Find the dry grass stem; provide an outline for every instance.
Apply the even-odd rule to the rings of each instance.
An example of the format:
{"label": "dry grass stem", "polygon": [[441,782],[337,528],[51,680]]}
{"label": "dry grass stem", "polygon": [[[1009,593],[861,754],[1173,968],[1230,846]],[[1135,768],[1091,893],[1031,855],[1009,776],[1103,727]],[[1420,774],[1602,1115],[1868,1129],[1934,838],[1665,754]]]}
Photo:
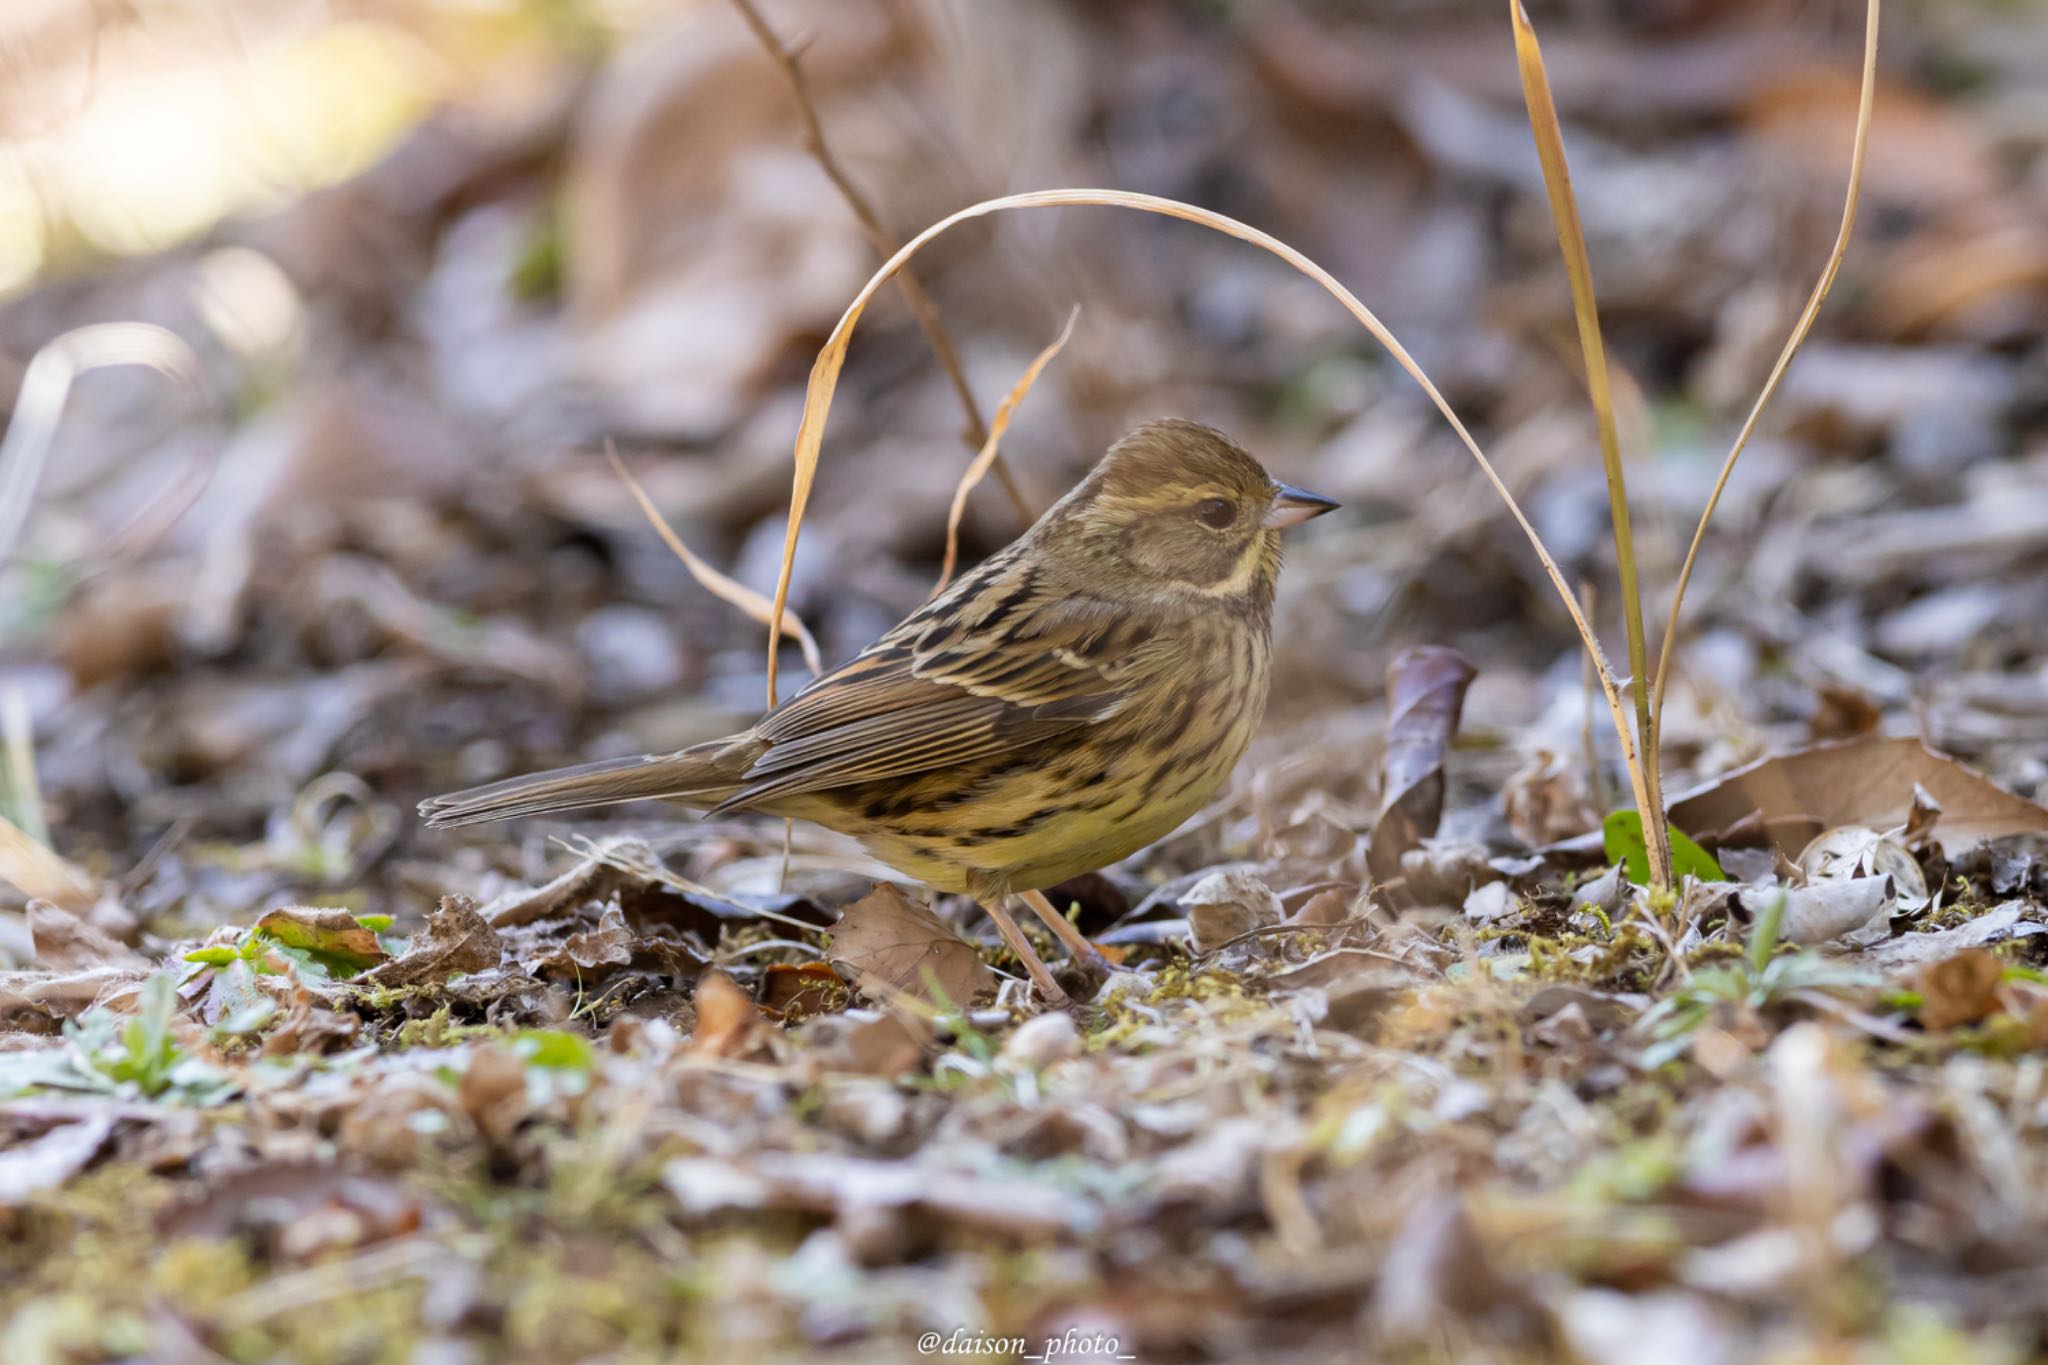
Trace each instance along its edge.
{"label": "dry grass stem", "polygon": [[12,821],[0,816],[0,884],[10,885],[27,900],[45,900],[79,914],[93,906],[100,891],[93,878],[29,835]]}
{"label": "dry grass stem", "polygon": [[776,659],[780,620],[786,606],[802,520],[815,479],[827,416],[856,324],[876,292],[926,244],[961,222],[1012,209],[1101,206],[1138,210],[1192,222],[1260,247],[1320,284],[1348,310],[1421,387],[1458,436],[1531,545],[1584,644],[1593,655],[1626,762],[1633,773],[1638,767],[1634,740],[1615,676],[1565,577],[1508,488],[1454,410],[1406,349],[1367,307],[1327,271],[1291,245],[1235,219],[1176,200],[1129,191],[1069,188],[1026,192],[983,201],[957,211],[920,232],[886,261],[859,291],[827,339],[812,368],[795,447],[791,501],[781,567],[771,615],[767,689],[770,708],[777,700]]}
{"label": "dry grass stem", "polygon": [[[751,0],[731,0],[736,10],[783,74],[791,90],[802,125],[804,146],[846,203],[880,257],[887,259],[895,253],[898,245],[869,202],[842,167],[827,141],[798,54],[785,45]],[[981,449],[988,441],[988,428],[960,363],[952,339],[937,314],[935,305],[912,273],[904,271],[898,285],[928,345],[951,384],[965,416],[964,440],[971,449]],[[1006,466],[998,459],[993,466],[993,472],[1024,524],[1033,521],[1036,515]]]}
{"label": "dry grass stem", "polygon": [[204,393],[197,357],[183,340],[164,328],[142,323],[109,323],[84,326],[64,334],[35,352],[24,376],[4,438],[0,438],[0,564],[7,560],[28,519],[36,488],[73,382],[82,374],[92,369],[131,364],[147,366],[183,384],[192,394]]}
{"label": "dry grass stem", "polygon": [[[765,596],[730,577],[691,551],[658,509],[608,441],[605,453],[617,475],[627,487],[649,522],[695,580],[715,597],[738,608],[758,624],[771,625],[772,619],[780,614]],[[795,637],[808,667],[814,676],[823,672],[821,656],[813,636],[801,620],[792,613],[788,615],[790,633]]]}
{"label": "dry grass stem", "polygon": [[1059,354],[1071,335],[1080,311],[1076,304],[1056,339],[1039,352],[998,406],[982,446],[963,474],[956,488],[948,514],[945,551],[940,575],[931,595],[935,597],[947,587],[957,567],[959,531],[968,496],[998,459],[998,446],[1016,410],[1034,385],[1046,365]]}
{"label": "dry grass stem", "polygon": [[33,748],[33,727],[26,699],[20,687],[0,688],[0,758],[0,797],[5,797],[13,809],[0,812],[12,818],[31,839],[48,846],[50,839],[42,804]]}
{"label": "dry grass stem", "polygon": [[1583,229],[1571,184],[1560,125],[1537,38],[1520,0],[1509,0],[1520,77],[1549,202],[1565,264],[1608,492],[1639,746],[1638,761],[1630,764],[1630,779],[1645,832],[1652,883],[1660,888],[1672,885],[1671,853],[1663,812],[1657,738],[1647,687],[1647,648],[1637,562],[1615,417],[1614,400]]}
{"label": "dry grass stem", "polygon": [[1838,232],[1822,272],[1722,464],[1679,571],[1650,692],[1652,722],[1659,725],[1684,597],[1708,526],[1739,457],[1754,433],[1762,414],[1808,334],[1837,277],[1852,234],[1860,198],[1873,107],[1881,0],[1867,0],[1859,101],[1843,209]]}

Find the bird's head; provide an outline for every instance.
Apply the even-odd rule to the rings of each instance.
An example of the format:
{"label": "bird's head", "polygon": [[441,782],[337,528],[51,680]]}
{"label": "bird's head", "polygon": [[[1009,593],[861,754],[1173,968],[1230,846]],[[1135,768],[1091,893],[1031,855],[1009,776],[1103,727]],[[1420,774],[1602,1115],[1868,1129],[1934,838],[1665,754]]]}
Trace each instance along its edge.
{"label": "bird's head", "polygon": [[1046,519],[1041,529],[1063,556],[1152,594],[1269,603],[1279,566],[1281,532],[1335,507],[1335,501],[1274,481],[1251,455],[1215,429],[1183,420],[1159,420],[1140,426],[1115,444],[1081,484]]}

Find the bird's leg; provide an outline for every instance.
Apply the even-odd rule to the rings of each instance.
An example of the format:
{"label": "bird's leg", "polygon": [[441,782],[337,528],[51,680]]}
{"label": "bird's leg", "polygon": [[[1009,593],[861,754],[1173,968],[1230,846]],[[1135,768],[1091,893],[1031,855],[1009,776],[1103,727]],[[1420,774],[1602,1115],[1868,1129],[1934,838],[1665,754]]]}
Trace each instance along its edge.
{"label": "bird's leg", "polygon": [[1004,907],[1000,897],[989,897],[978,902],[995,923],[1006,944],[1023,965],[1039,993],[1047,1003],[1056,1007],[1064,1007],[1068,1002],[1068,998],[1043,961],[1036,953],[1013,918]]}
{"label": "bird's leg", "polygon": [[1083,970],[1105,975],[1113,969],[1101,952],[1063,915],[1052,904],[1042,891],[1032,890],[1018,893],[1027,905],[1066,947],[1072,961]]}

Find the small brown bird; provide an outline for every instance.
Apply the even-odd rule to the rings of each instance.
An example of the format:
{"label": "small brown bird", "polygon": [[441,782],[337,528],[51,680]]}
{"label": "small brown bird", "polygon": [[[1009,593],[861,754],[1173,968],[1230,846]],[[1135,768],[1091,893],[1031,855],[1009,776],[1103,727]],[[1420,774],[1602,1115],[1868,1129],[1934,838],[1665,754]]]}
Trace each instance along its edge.
{"label": "small brown bird", "polygon": [[1048,1000],[1065,998],[1004,907],[1018,893],[1080,961],[1099,966],[1102,958],[1040,892],[1043,888],[1122,859],[1168,833],[1210,800],[1240,757],[1261,717],[1268,695],[1271,611],[1284,529],[1335,508],[1332,500],[1274,481],[1249,454],[1214,429],[1169,419],[1135,429],[1024,534],[839,668],[815,680],[745,732],[678,751],[532,774],[423,802],[428,825],[443,827],[642,799],[671,799],[715,813],[748,810],[804,819],[858,838],[879,860],[937,889],[976,897]]}

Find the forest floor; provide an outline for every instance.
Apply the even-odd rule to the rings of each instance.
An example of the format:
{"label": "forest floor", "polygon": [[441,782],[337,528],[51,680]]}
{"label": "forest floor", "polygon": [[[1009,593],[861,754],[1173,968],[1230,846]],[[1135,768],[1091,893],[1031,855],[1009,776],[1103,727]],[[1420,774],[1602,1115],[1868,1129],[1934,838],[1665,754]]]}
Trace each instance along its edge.
{"label": "forest floor", "polygon": [[[647,807],[434,834],[412,814],[422,796],[549,765],[678,747],[749,724],[764,698],[763,633],[675,562],[606,458],[613,447],[692,546],[758,592],[776,579],[805,374],[875,249],[809,153],[786,79],[727,6],[702,4],[658,28],[521,69],[523,98],[428,114],[362,173],[145,256],[92,258],[0,306],[6,390],[80,325],[133,318],[175,333],[192,386],[131,366],[79,378],[0,574],[0,1361],[1093,1360],[2016,1361],[2048,1340],[2048,270],[2042,44],[2010,6],[1888,17],[1863,223],[1830,306],[1730,486],[1690,593],[1662,732],[1673,823],[1695,842],[1676,892],[1648,891],[1615,739],[1552,589],[1461,445],[1334,304],[1238,242],[1103,209],[993,219],[920,266],[971,392],[999,396],[1080,301],[1073,340],[1021,406],[1004,447],[1026,510],[1045,506],[1135,420],[1175,412],[1226,427],[1281,476],[1346,504],[1293,536],[1276,616],[1273,706],[1225,795],[1165,841],[1052,894],[1116,970],[1085,980],[1035,931],[1074,1003],[1047,1010],[972,906],[896,884],[846,842],[805,827]],[[1502,17],[1492,7],[1000,7],[926,27],[910,5],[787,7],[830,142],[899,236],[985,194],[1052,183],[1129,185],[1212,204],[1295,240],[1383,310],[1470,422],[1611,638],[1614,564],[1571,317]],[[1833,239],[1854,89],[1854,35],[1675,7],[1655,22],[1540,13],[1612,346],[1653,619],[1726,447]],[[794,603],[831,661],[849,656],[931,591],[963,449],[958,395],[909,310],[886,294],[854,347],[796,564]],[[1024,524],[992,480],[968,504],[968,561]],[[454,41],[422,17],[406,42]]]}

